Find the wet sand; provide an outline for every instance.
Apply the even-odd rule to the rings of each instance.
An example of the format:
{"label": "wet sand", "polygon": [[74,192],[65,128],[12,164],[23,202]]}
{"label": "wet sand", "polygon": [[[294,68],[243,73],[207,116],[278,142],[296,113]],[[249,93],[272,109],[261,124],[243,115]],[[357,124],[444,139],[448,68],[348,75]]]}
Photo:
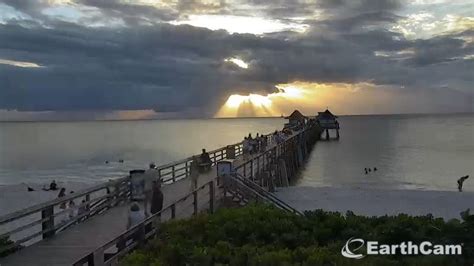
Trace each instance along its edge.
{"label": "wet sand", "polygon": [[279,188],[276,195],[293,207],[301,211],[309,210],[322,209],[328,211],[336,211],[344,213],[349,210],[358,215],[372,216],[395,215],[402,213],[413,215],[425,215],[430,213],[435,217],[439,217],[447,219],[455,218],[460,219],[460,212],[464,211],[469,208],[474,211],[474,192],[442,191],[414,190],[393,190],[371,189],[338,188],[326,187],[303,187],[293,187]]}

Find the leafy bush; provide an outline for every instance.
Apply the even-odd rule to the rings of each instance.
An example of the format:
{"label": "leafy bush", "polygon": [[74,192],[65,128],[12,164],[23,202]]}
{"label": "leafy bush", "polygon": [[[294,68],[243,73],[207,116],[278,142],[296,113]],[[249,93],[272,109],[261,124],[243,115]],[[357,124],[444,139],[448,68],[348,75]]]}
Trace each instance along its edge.
{"label": "leafy bush", "polygon": [[19,247],[15,247],[4,250],[3,249],[13,244],[13,241],[9,240],[8,237],[2,237],[4,238],[0,238],[0,258],[3,257],[7,256],[7,255],[12,253],[19,249]]}
{"label": "leafy bush", "polygon": [[[305,216],[297,216],[266,205],[253,205],[242,208],[234,209],[222,209],[212,215],[202,214],[186,220],[171,221],[163,224],[158,235],[143,248],[135,251],[122,260],[122,264],[127,266],[150,265],[463,265],[472,264],[474,256],[474,216],[467,212],[463,214],[463,221],[451,220],[446,222],[442,219],[435,219],[430,215],[414,217],[403,214],[395,216],[370,217],[358,216],[350,212],[345,215],[338,213],[319,210],[307,212]],[[375,240],[385,244],[397,244],[404,241],[419,243],[423,241],[430,241],[437,244],[463,244],[463,256],[369,256],[361,260],[346,259],[339,253],[347,240],[352,237],[356,237],[368,240]]]}

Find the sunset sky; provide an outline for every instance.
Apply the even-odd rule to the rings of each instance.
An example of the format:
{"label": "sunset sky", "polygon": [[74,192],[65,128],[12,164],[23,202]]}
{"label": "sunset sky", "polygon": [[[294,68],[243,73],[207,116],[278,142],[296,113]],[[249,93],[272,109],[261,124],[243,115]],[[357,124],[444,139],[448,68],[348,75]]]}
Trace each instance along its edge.
{"label": "sunset sky", "polygon": [[186,0],[158,1],[148,0],[0,0],[0,120],[43,120],[177,118],[201,117],[272,116],[286,115],[296,108],[309,115],[328,107],[336,114],[436,113],[474,111],[474,4],[468,0],[319,0],[312,1],[284,0],[204,0],[200,1]]}

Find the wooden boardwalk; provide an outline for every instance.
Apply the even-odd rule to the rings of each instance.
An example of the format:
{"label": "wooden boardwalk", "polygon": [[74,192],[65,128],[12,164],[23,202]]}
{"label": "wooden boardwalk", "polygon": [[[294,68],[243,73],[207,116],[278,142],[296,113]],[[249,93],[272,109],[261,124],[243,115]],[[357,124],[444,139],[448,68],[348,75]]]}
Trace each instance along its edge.
{"label": "wooden boardwalk", "polygon": [[[64,231],[59,233],[52,238],[46,239],[25,248],[5,258],[0,259],[0,265],[24,266],[33,265],[71,265],[79,259],[120,234],[126,230],[127,217],[130,204],[125,203],[117,206],[109,210],[102,214],[95,216]],[[163,186],[162,190],[164,194],[164,207],[185,196],[191,191],[191,183],[189,178],[184,178],[174,183]],[[199,175],[198,187],[216,178],[216,167],[214,166],[209,173]],[[192,202],[188,207],[177,210],[176,217],[188,217],[192,215],[193,211]],[[242,162],[242,158],[238,158],[234,161],[236,165]],[[200,206],[199,209],[205,209],[206,206]]]}

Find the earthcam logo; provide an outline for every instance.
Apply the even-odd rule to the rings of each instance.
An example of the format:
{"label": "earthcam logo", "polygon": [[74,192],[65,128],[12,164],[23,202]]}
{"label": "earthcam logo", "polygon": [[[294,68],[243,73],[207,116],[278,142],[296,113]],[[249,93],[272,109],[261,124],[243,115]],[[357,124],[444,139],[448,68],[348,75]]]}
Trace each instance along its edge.
{"label": "earthcam logo", "polygon": [[[361,259],[369,255],[394,255],[398,254],[403,255],[462,255],[462,245],[435,245],[428,241],[425,241],[419,244],[415,244],[410,241],[392,245],[380,244],[376,241],[368,241],[358,238],[350,238],[342,248],[341,253],[344,257],[354,259]],[[361,249],[366,244],[366,250],[365,255]]]}
{"label": "earthcam logo", "polygon": [[[366,256],[365,255],[352,253],[357,251],[364,246],[365,242],[363,239],[357,238],[359,239],[350,238],[343,247],[341,251],[341,253],[344,257],[348,258],[357,259],[361,259]],[[354,248],[351,249],[349,246],[351,243],[358,243],[358,246]]]}

